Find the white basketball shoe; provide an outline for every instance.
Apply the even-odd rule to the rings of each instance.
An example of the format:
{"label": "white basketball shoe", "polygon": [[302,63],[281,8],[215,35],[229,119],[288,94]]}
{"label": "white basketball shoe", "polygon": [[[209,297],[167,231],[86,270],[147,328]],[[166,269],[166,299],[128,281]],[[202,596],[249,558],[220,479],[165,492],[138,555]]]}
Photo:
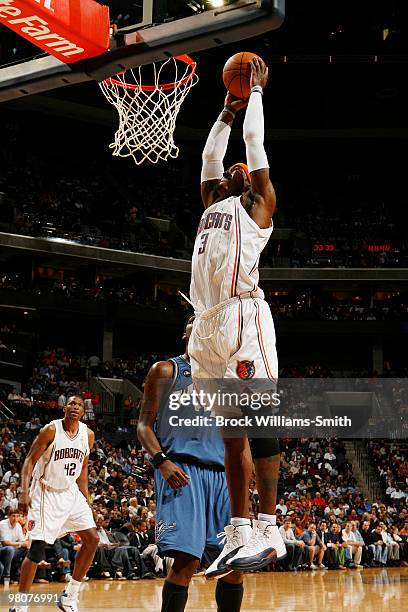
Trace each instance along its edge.
{"label": "white basketball shoe", "polygon": [[258,570],[268,565],[273,560],[283,559],[287,554],[284,542],[277,526],[272,524],[268,521],[254,520],[252,536],[244,546],[242,546],[234,556],[230,556],[226,562],[227,568],[239,571],[253,571]]}
{"label": "white basketball shoe", "polygon": [[220,537],[224,537],[220,544],[224,544],[223,550],[215,560],[208,568],[205,573],[205,578],[210,579],[219,578],[232,572],[234,568],[231,568],[226,565],[227,561],[237,553],[247,542],[251,536],[252,530],[251,525],[243,525],[235,526],[230,524],[225,526],[224,531],[217,536]]}
{"label": "white basketball shoe", "polygon": [[78,603],[78,596],[69,596],[64,592],[58,596],[57,604],[58,608],[64,612],[79,612]]}

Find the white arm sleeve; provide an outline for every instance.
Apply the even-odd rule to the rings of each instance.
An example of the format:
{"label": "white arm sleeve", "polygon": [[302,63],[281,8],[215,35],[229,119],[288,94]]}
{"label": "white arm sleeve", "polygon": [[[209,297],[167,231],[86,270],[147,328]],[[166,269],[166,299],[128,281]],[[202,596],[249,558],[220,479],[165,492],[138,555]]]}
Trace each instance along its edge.
{"label": "white arm sleeve", "polygon": [[231,130],[230,126],[221,121],[216,121],[211,130],[208,137],[203,152],[202,157],[203,165],[202,163],[201,182],[216,179],[221,179],[224,171],[223,161],[226,151]]}
{"label": "white arm sleeve", "polygon": [[249,172],[264,168],[270,168],[263,143],[264,139],[264,120],[262,98],[262,94],[258,91],[253,91],[250,96],[249,102],[247,108],[243,128],[243,134],[246,147],[246,152],[248,168]]}

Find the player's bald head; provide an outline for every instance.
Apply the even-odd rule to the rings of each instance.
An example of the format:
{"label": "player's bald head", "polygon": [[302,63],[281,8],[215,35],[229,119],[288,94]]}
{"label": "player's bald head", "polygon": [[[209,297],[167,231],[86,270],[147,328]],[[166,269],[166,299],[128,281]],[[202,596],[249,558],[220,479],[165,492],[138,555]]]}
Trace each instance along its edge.
{"label": "player's bald head", "polygon": [[193,323],[195,318],[194,314],[188,317],[185,323],[183,333],[182,339],[184,340],[188,340],[191,334],[192,328]]}

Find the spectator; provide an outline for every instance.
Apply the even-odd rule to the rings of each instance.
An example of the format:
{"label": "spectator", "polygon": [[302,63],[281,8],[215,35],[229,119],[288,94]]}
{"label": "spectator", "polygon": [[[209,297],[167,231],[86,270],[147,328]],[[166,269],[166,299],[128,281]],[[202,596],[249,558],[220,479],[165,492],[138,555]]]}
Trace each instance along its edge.
{"label": "spectator", "polygon": [[352,522],[347,522],[342,532],[342,537],[343,543],[346,548],[346,566],[350,568],[362,568],[361,562],[362,552],[362,546],[360,542],[358,542],[355,533],[352,529]]}
{"label": "spectator", "polygon": [[331,570],[336,569],[345,570],[345,549],[344,549],[340,531],[340,527],[335,521],[331,526],[329,530],[324,533],[324,541],[326,548],[326,556],[328,569]]}
{"label": "spectator", "polygon": [[[98,548],[103,549],[104,555],[115,570],[114,576],[116,580],[136,580],[137,578],[135,571],[138,568],[132,567],[126,546],[121,546],[110,533],[105,530],[106,522],[102,514],[98,514],[96,521],[97,529],[100,540]],[[106,566],[106,564],[101,565]]]}
{"label": "spectator", "polygon": [[377,566],[379,565],[385,567],[387,562],[387,558],[388,552],[387,548],[382,537],[382,529],[379,524],[371,533],[371,537],[369,547],[372,552],[374,561]]}
{"label": "spectator", "polygon": [[[328,569],[323,563],[323,557],[326,549],[324,544],[319,537],[316,532],[316,524],[312,522],[308,524],[308,528],[304,530],[300,538],[304,542],[306,546],[306,552],[310,569],[314,570],[319,569]],[[314,564],[315,556],[317,559],[317,565]]]}
{"label": "spectator", "polygon": [[[19,576],[20,566],[30,546],[30,541],[25,539],[19,519],[20,514],[18,510],[10,508],[8,512],[8,518],[1,521],[0,524],[0,542],[3,547],[11,547],[13,552],[11,568],[11,575],[12,579],[17,581]],[[8,577],[6,571],[7,571],[5,567],[5,577]]]}
{"label": "spectator", "polygon": [[280,510],[283,516],[285,517],[288,511],[288,509],[285,503],[284,497],[279,500],[279,502],[276,507],[276,510]]}
{"label": "spectator", "polygon": [[302,567],[302,561],[305,548],[305,544],[303,540],[296,540],[291,524],[291,518],[286,518],[283,523],[283,524],[279,529],[287,550],[287,557],[285,560],[285,564],[290,571],[293,571]]}
{"label": "spectator", "polygon": [[88,363],[91,371],[91,375],[94,377],[98,375],[99,371],[99,367],[101,362],[100,358],[96,355],[89,356]]}

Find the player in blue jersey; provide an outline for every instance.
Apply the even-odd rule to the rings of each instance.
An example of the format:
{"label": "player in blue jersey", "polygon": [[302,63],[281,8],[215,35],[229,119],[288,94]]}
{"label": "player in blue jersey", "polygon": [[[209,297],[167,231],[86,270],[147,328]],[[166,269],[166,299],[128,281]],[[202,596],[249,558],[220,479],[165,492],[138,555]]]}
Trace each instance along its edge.
{"label": "player in blue jersey", "polygon": [[[162,612],[183,612],[188,598],[188,587],[202,557],[210,563],[218,556],[222,547],[218,535],[230,521],[230,505],[224,467],[224,446],[220,433],[204,410],[191,402],[192,381],[188,350],[188,340],[190,336],[194,317],[190,317],[187,322],[183,337],[186,343],[185,354],[154,364],[147,375],[141,412],[137,430],[139,440],[150,455],[155,469],[156,505],[156,538],[160,555],[175,558],[165,581],[162,594]],[[216,590],[217,612],[240,612],[243,594],[242,572],[220,572]],[[173,423],[186,423],[182,420],[201,416],[206,419],[206,425],[178,426]],[[177,401],[177,411],[169,400],[183,397],[183,401]]]}

